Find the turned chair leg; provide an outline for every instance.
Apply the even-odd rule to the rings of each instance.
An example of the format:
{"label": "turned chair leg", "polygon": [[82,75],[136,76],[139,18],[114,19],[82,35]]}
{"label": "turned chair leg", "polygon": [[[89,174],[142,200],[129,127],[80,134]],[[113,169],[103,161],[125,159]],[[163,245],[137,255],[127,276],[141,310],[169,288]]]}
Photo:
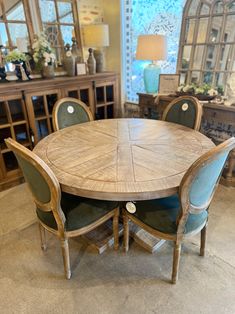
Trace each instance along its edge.
{"label": "turned chair leg", "polygon": [[175,243],[173,259],[172,277],[172,283],[175,284],[177,282],[178,276],[179,265],[181,249],[181,243],[179,244]]}
{"label": "turned chair leg", "polygon": [[205,250],[206,238],[207,224],[201,231],[201,239],[200,252],[200,256],[205,256]]}
{"label": "turned chair leg", "polygon": [[39,222],[40,241],[41,239],[41,248],[44,252],[47,248],[46,239],[46,234],[45,229]]}
{"label": "turned chair leg", "polygon": [[113,218],[113,226],[114,242],[114,250],[118,250],[119,246],[119,209],[117,209]]}
{"label": "turned chair leg", "polygon": [[129,219],[125,212],[125,210],[123,210],[123,218],[124,234],[124,240],[123,238],[124,246],[124,251],[127,252],[128,252],[129,248]]}
{"label": "turned chair leg", "polygon": [[65,239],[61,239],[61,246],[63,258],[64,266],[64,268],[66,279],[70,279],[71,277],[70,261],[69,252],[68,240],[67,238]]}

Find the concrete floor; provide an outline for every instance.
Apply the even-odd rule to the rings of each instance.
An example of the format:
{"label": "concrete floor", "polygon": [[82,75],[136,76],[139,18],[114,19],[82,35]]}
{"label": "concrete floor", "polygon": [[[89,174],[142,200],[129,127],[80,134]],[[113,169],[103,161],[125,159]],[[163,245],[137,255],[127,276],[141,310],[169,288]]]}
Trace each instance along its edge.
{"label": "concrete floor", "polygon": [[34,207],[25,184],[4,192],[0,193],[0,210],[1,214],[0,227],[0,313],[6,314],[11,313],[80,313],[84,314],[103,313],[159,313],[163,314],[168,313],[214,313],[235,313],[235,189],[220,186],[211,205],[207,245],[207,255],[204,259],[198,255],[199,249],[199,236],[192,238],[184,245],[181,258],[179,280],[177,285],[171,285],[169,281],[171,273],[172,253],[172,247],[170,243],[165,244],[157,253],[150,254],[134,243],[130,247],[130,252],[126,256],[121,249],[117,252],[110,249],[101,255],[96,254],[79,238],[70,241],[70,252],[73,271],[71,281],[65,280],[63,274],[63,266],[59,242],[54,236],[48,235],[48,249],[44,254],[40,248],[38,227],[35,221]]}

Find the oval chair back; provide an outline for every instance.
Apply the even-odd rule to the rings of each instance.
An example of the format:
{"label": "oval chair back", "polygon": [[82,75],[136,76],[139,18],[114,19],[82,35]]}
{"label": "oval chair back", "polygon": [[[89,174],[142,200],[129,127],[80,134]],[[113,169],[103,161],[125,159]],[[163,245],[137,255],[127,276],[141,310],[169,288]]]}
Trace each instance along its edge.
{"label": "oval chair back", "polygon": [[54,106],[52,114],[54,131],[58,131],[59,130],[73,125],[91,121],[93,120],[93,117],[91,112],[87,105],[78,99],[67,97],[68,98],[63,98],[57,101]]}
{"label": "oval chair back", "polygon": [[191,215],[201,215],[203,221],[203,215],[207,211],[209,207],[215,191],[218,185],[225,163],[230,152],[235,146],[235,137],[232,137],[209,151],[194,162],[192,166],[188,170],[185,174],[181,182],[179,193],[181,204],[181,213],[179,218],[178,216],[178,224],[177,235],[183,235],[188,216]]}
{"label": "oval chair back", "polygon": [[174,100],[168,105],[164,111],[163,115],[162,120],[169,122],[180,124],[193,129],[198,130],[200,129],[202,113],[202,107],[200,103],[195,97],[189,96],[181,96],[183,97],[179,97]]}
{"label": "oval chair back", "polygon": [[47,166],[45,162],[38,157],[38,156],[28,149],[10,138],[4,140],[8,148],[12,150],[16,157],[25,179],[28,185],[33,196],[34,201],[38,209],[45,212],[52,212],[56,221],[59,233],[62,234],[64,233],[64,229],[65,217],[63,212],[60,207],[61,195],[61,191],[59,183],[57,179],[51,169]]}

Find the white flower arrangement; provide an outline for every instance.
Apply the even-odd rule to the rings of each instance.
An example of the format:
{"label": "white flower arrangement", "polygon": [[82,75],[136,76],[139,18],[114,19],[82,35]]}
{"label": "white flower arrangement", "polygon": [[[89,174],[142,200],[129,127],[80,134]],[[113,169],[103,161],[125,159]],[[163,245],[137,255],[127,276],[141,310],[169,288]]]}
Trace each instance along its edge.
{"label": "white flower arrangement", "polygon": [[[209,84],[204,84],[200,86],[199,86],[195,84],[190,84],[186,85],[180,85],[177,90],[178,92],[182,93],[186,93],[192,95],[199,95],[212,96],[210,97],[217,96],[218,94],[218,92],[219,88],[221,89],[221,87],[218,87],[217,89],[212,88]],[[221,95],[223,91],[220,90]]]}
{"label": "white flower arrangement", "polygon": [[32,47],[34,51],[33,58],[38,67],[39,68],[40,68],[44,65],[45,66],[51,65],[55,62],[56,58],[56,57],[51,48],[46,36],[44,32],[43,32],[38,36],[36,37],[33,43]]}

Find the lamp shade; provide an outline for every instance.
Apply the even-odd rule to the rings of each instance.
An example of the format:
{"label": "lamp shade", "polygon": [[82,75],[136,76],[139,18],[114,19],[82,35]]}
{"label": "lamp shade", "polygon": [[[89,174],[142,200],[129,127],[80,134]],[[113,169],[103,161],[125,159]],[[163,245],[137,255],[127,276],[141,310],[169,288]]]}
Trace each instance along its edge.
{"label": "lamp shade", "polygon": [[165,60],[167,57],[167,44],[166,37],[162,35],[140,35],[138,38],[136,57],[137,60],[152,60],[150,61]]}
{"label": "lamp shade", "polygon": [[83,28],[83,34],[84,46],[89,47],[105,47],[109,46],[109,29],[107,24],[92,24],[88,25],[84,25]]}

